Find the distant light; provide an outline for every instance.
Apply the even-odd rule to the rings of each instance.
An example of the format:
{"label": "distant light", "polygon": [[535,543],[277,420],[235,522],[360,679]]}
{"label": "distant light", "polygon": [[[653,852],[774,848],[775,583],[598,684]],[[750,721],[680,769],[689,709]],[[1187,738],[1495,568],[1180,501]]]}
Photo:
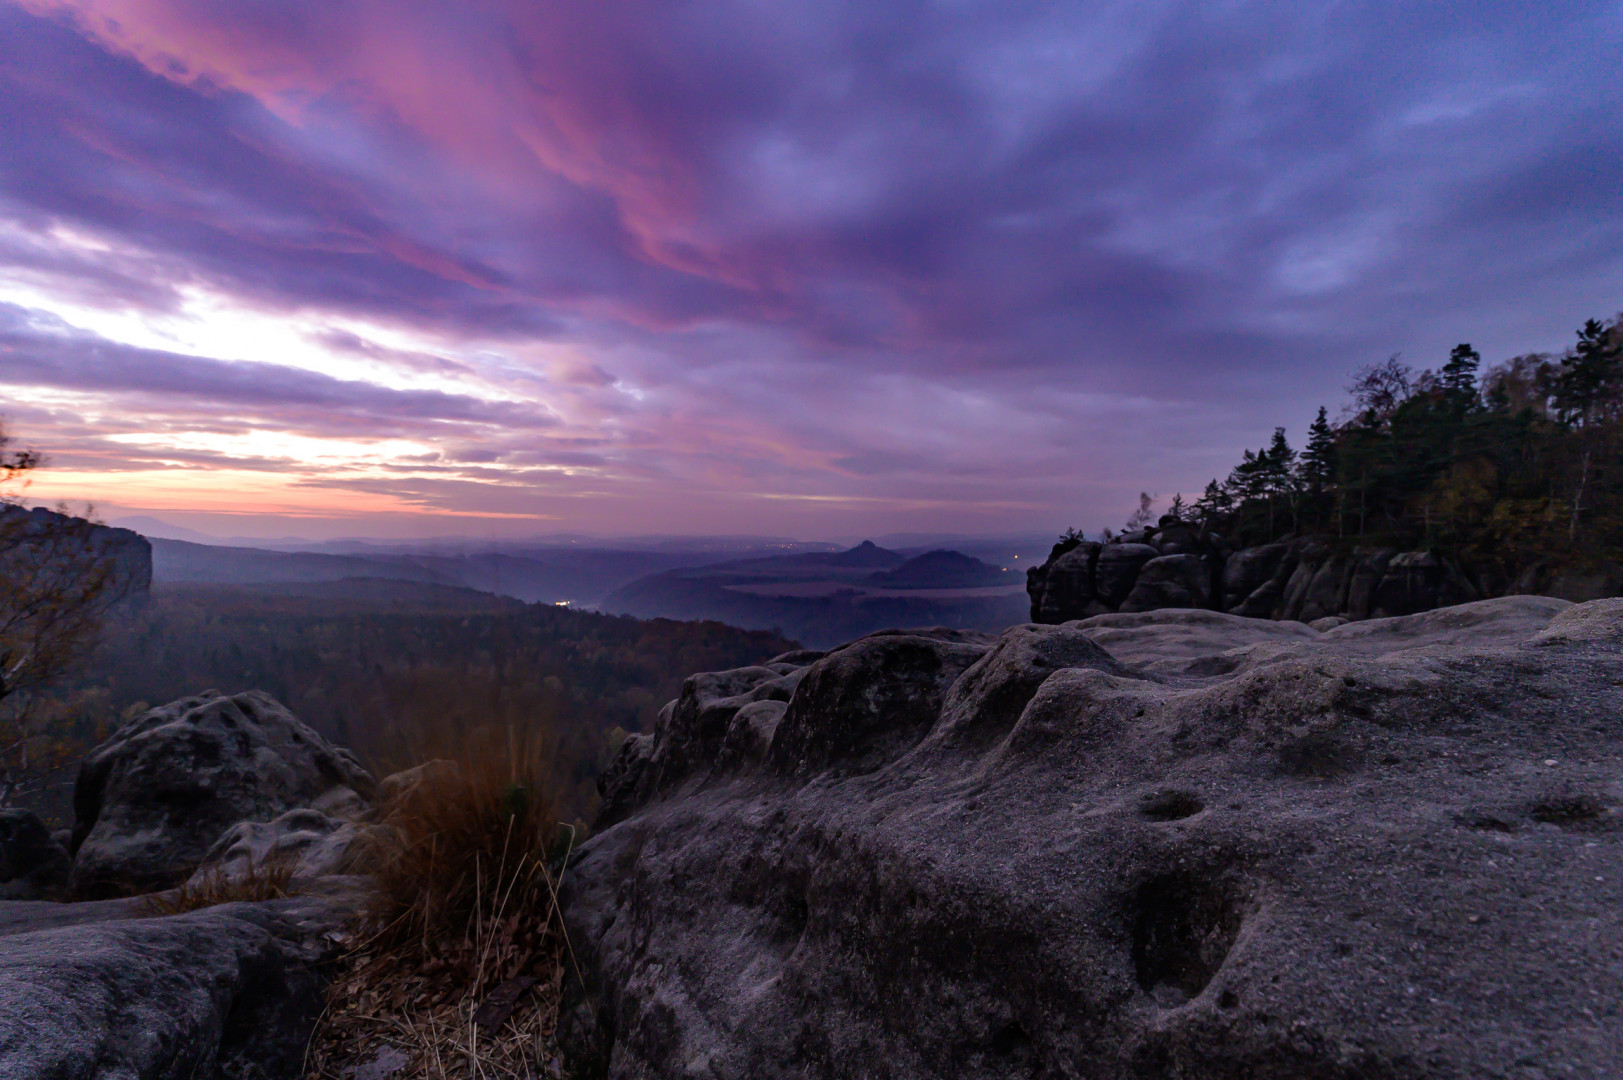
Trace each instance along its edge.
{"label": "distant light", "polygon": [[1012,558],[1016,560],[1020,557],[1018,555],[1014,555]]}
{"label": "distant light", "polygon": [[559,600],[554,602],[555,606],[564,607],[569,607],[573,602],[569,600]]}

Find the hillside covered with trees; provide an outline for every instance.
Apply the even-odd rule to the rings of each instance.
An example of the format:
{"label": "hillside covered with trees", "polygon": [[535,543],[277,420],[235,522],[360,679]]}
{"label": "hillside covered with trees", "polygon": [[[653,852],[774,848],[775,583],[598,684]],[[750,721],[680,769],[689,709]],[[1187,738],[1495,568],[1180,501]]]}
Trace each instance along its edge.
{"label": "hillside covered with trees", "polygon": [[1301,450],[1292,447],[1280,427],[1267,447],[1248,451],[1225,479],[1214,479],[1191,506],[1176,498],[1172,514],[1220,534],[1237,549],[1305,533],[1344,543],[1447,550],[1473,569],[1487,592],[1536,591],[1540,577],[1556,567],[1592,568],[1615,562],[1623,548],[1623,321],[1586,321],[1572,347],[1560,356],[1523,355],[1485,369],[1476,348],[1460,343],[1438,369],[1416,371],[1396,357],[1361,370],[1348,389],[1351,399],[1336,420],[1321,406]]}
{"label": "hillside covered with trees", "polygon": [[[97,647],[76,670],[29,703],[39,723],[55,740],[86,747],[147,708],[205,690],[265,690],[322,733],[386,772],[478,726],[548,733],[565,815],[589,818],[597,796],[592,783],[627,731],[650,730],[660,708],[677,695],[686,674],[754,664],[796,645],[769,632],[749,632],[712,622],[681,622],[614,617],[448,589],[407,606],[339,587],[303,594],[214,586],[158,586],[142,606],[107,621]],[[72,779],[70,770],[39,794],[42,808],[59,811]]]}

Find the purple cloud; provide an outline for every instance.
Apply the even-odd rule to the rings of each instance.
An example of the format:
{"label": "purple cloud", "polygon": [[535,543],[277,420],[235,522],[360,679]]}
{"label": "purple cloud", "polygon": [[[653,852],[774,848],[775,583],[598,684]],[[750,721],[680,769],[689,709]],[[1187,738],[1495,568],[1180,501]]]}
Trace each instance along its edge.
{"label": "purple cloud", "polygon": [[[0,382],[139,400],[147,425],[200,423],[196,401],[224,401],[288,430],[373,433],[478,428],[444,438],[445,486],[517,505],[571,484],[618,509],[590,511],[604,528],[675,512],[670,529],[702,525],[717,507],[759,531],[783,519],[785,500],[848,500],[795,519],[908,527],[920,520],[1051,525],[1114,520],[1138,489],[1192,490],[1280,422],[1299,428],[1360,363],[1400,350],[1423,365],[1469,337],[1492,358],[1563,345],[1573,325],[1623,304],[1623,87],[1612,68],[1623,30],[1615,5],[1517,6],[1103,4],[887,5],[445,4],[223,6],[192,0],[30,0],[0,9],[0,281],[78,306],[179,317],[197,290],[318,324],[317,345],[403,375],[362,384],[289,368],[143,351],[5,315]],[[537,406],[385,385],[410,374],[476,379]],[[393,327],[407,347],[372,339],[343,320]],[[474,469],[502,464],[505,491]],[[57,243],[64,228],[105,246]]]}

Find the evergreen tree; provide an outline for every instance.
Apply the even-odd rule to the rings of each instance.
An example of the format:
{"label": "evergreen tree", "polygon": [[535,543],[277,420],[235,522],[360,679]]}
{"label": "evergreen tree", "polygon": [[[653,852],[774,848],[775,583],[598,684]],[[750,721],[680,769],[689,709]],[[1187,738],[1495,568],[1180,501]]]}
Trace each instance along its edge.
{"label": "evergreen tree", "polygon": [[1456,412],[1464,413],[1473,409],[1479,402],[1476,380],[1476,374],[1481,362],[1480,354],[1468,343],[1462,343],[1455,346],[1439,374],[1442,393]]}
{"label": "evergreen tree", "polygon": [[1334,432],[1328,421],[1326,408],[1321,406],[1309,429],[1307,442],[1300,456],[1298,468],[1298,478],[1307,503],[1307,515],[1315,528],[1323,528],[1327,513],[1326,496],[1336,474],[1337,450]]}

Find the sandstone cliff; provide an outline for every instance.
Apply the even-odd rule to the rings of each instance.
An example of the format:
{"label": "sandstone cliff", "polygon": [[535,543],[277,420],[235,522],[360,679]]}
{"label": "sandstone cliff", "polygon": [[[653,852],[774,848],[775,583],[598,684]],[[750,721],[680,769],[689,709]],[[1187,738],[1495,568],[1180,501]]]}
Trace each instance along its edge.
{"label": "sandstone cliff", "polygon": [[1512,597],[1329,630],[1200,610],[1113,614],[1062,626],[1017,625],[998,637],[927,630],[874,634],[827,653],[788,654],[758,667],[693,676],[651,734],[631,738],[603,782],[608,827],[585,846],[564,900],[586,989],[566,1026],[582,1067],[607,1077],[995,1077],[1366,1078],[1604,1076],[1622,1072],[1623,832],[1616,807],[1623,796],[1623,602]]}
{"label": "sandstone cliff", "polygon": [[1581,601],[1623,593],[1623,578],[1606,570],[1585,574],[1537,568],[1518,582],[1497,581],[1487,574],[1472,574],[1441,552],[1364,546],[1345,548],[1323,539],[1297,538],[1238,550],[1186,523],[1164,518],[1158,528],[1128,533],[1107,543],[1071,539],[1057,544],[1043,565],[1028,570],[1027,584],[1032,622],[1055,624],[1112,612],[1139,612],[1167,608],[1200,608],[1251,617],[1311,621],[1330,619],[1357,620],[1405,615],[1504,594],[1544,593]]}

